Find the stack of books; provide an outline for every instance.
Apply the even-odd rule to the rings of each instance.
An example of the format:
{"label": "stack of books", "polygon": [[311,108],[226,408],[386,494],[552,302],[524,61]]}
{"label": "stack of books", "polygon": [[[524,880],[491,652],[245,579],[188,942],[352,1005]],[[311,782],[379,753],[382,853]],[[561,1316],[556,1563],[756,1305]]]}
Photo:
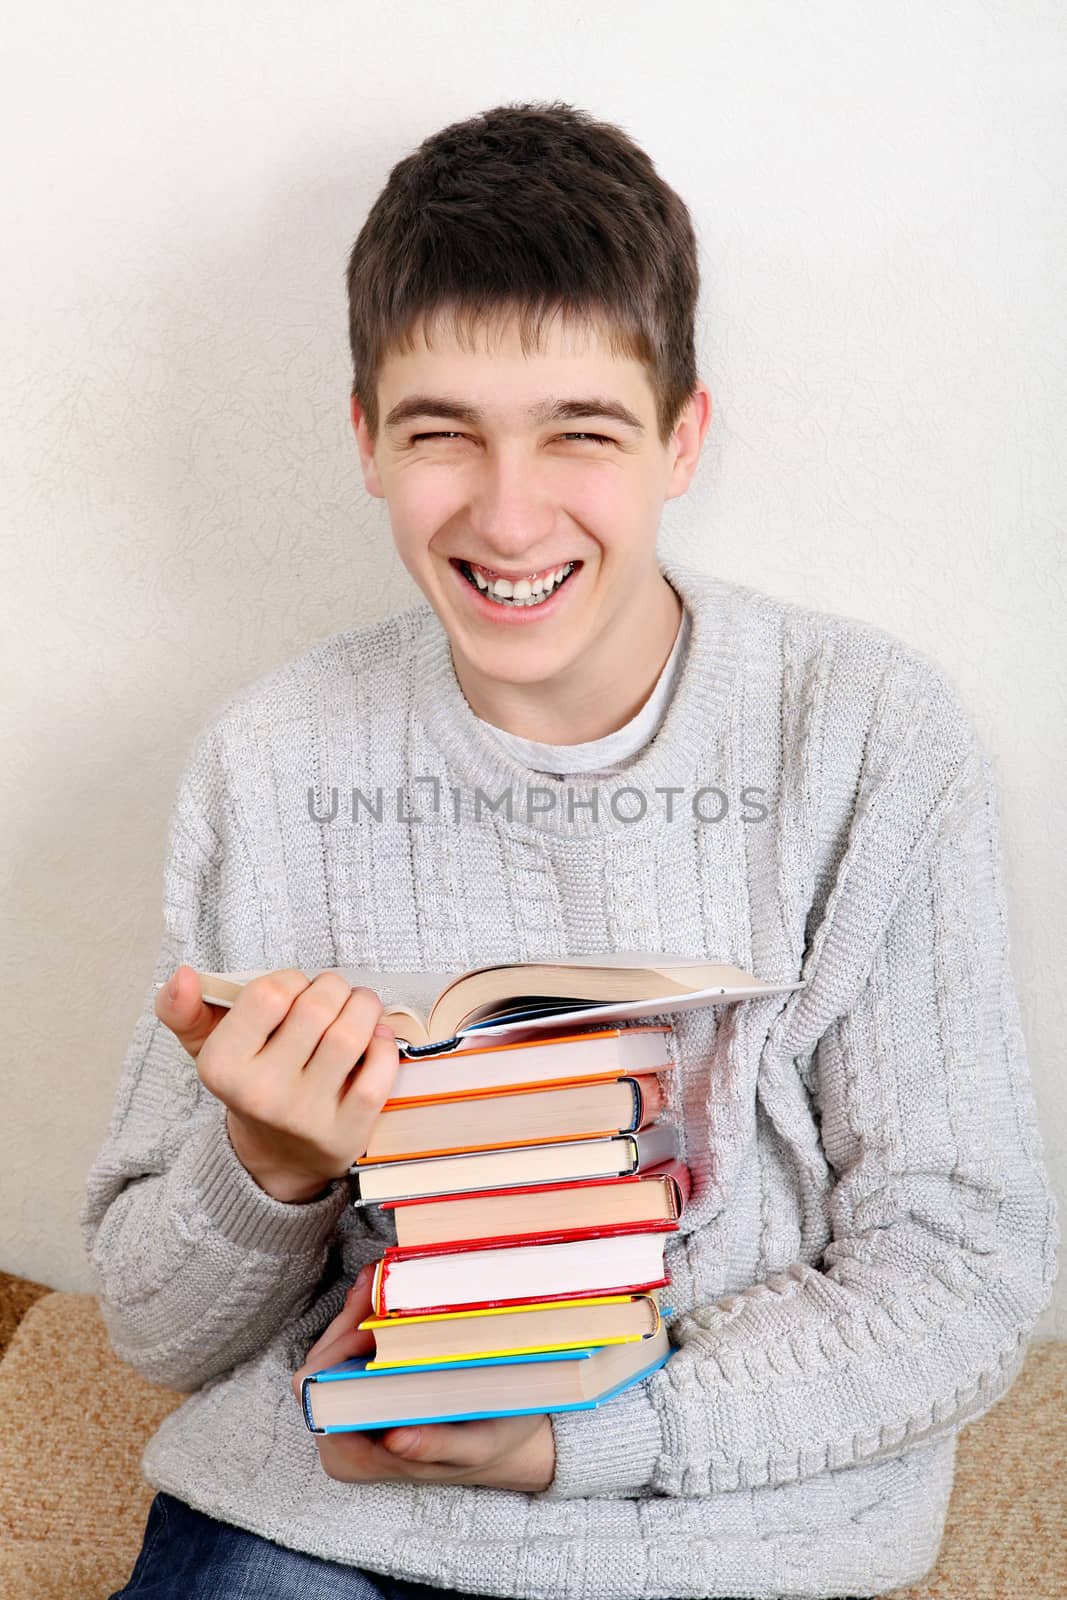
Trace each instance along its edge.
{"label": "stack of books", "polygon": [[[400,1066],[391,1092],[355,1165],[361,1199],[392,1211],[398,1240],[377,1264],[372,1289],[374,1356],[350,1359],[303,1378],[302,1403],[307,1428],[317,1433],[589,1408],[602,1403],[661,1367],[671,1353],[656,1291],[668,1283],[663,1251],[690,1193],[659,1075],[672,1067],[669,1025],[637,1023],[638,1017],[796,988],[798,984],[767,984],[736,968],[689,958],[617,954],[578,961],[480,969],[459,976],[434,996],[416,976],[339,969],[349,982],[374,986],[400,1039]],[[230,1005],[249,974],[200,974],[204,999]],[[389,993],[420,997],[391,1004]]]}
{"label": "stack of books", "polygon": [[375,1201],[393,1213],[398,1241],[377,1264],[372,1286],[373,1315],[361,1325],[375,1335],[375,1354],[309,1376],[303,1384],[305,1420],[314,1431],[580,1408],[597,1404],[661,1365],[670,1353],[655,1291],[668,1282],[663,1260],[665,1237],[676,1229],[689,1186],[673,1126],[659,1120],[665,1101],[656,1074],[671,1067],[668,1027],[637,1026],[567,1034],[463,1051],[449,1059],[449,1095],[407,1093],[425,1085],[427,1058],[401,1064],[393,1094],[374,1125],[366,1154],[357,1164],[362,1204]]}

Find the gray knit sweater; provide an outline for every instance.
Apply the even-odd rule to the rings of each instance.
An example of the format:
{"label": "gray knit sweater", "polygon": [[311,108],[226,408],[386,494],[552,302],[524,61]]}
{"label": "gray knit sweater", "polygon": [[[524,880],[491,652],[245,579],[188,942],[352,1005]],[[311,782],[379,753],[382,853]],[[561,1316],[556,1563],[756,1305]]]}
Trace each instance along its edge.
{"label": "gray knit sweater", "polygon": [[394,1239],[386,1213],[352,1208],[350,1179],[310,1205],[280,1204],[259,1188],[233,1155],[220,1106],[155,1012],[150,985],[132,1038],[107,1139],[89,1176],[81,1226],[117,1354],[150,1379],[190,1394],[146,1448],[146,1479],[205,1512],[295,1549],[446,1588],[500,1596],[620,1600],[636,1597],[873,1595],[919,1577],[935,1562],[950,1491],[957,1429],[1006,1392],[1051,1289],[1057,1233],[1011,974],[992,770],[951,682],[926,657],[870,625],[805,608],[660,560],[693,617],[690,645],[661,729],[616,781],[561,783],[517,764],[468,707],[452,670],[447,635],[428,604],[328,639],[225,702],[194,740],[173,810],[164,880],[165,936],[151,983],[184,961],[210,970],[345,965],[444,972],[488,962],[620,948],[686,950],[806,986],[790,995],[676,1015],[671,1100],[694,1179],[693,1199],[668,1247],[673,1355],[666,1368],[600,1410],[555,1417],[557,1475],[543,1495],[420,1483],[345,1485],[324,1475],[289,1382],[359,1268]]}

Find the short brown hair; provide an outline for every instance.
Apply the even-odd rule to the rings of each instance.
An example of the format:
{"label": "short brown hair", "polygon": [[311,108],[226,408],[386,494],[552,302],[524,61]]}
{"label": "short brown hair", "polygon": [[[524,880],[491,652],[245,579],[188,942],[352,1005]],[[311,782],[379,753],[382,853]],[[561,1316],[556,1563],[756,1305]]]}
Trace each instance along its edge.
{"label": "short brown hair", "polygon": [[624,131],[562,102],[501,105],[440,130],[394,166],[351,251],[346,273],[354,397],[360,401],[372,439],[378,432],[377,381],[382,361],[389,351],[409,349],[418,323],[429,343],[431,322],[440,312],[450,315],[458,338],[472,339],[477,325],[518,313],[523,353],[538,347],[543,317],[555,312],[606,331],[614,350],[644,363],[655,398],[660,439],[665,445],[697,381],[693,330],[699,287],[696,240],[688,208]]}

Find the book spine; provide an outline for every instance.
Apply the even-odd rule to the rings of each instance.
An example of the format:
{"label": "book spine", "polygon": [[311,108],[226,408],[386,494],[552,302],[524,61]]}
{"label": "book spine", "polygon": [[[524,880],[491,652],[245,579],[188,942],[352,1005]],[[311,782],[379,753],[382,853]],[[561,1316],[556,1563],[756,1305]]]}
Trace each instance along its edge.
{"label": "book spine", "polygon": [[628,1085],[633,1095],[633,1108],[631,1120],[627,1126],[620,1129],[620,1133],[629,1133],[637,1131],[642,1125],[644,1120],[644,1102],[641,1081],[633,1077],[628,1077],[624,1080]]}
{"label": "book spine", "polygon": [[301,1409],[307,1429],[312,1433],[323,1434],[327,1430],[316,1426],[313,1420],[310,1396],[310,1389],[313,1374],[303,1378],[301,1382]]}
{"label": "book spine", "polygon": [[385,1276],[388,1269],[386,1259],[384,1255],[376,1264],[371,1287],[371,1307],[376,1316],[385,1316]]}
{"label": "book spine", "polygon": [[645,1174],[654,1169],[661,1169],[666,1165],[680,1158],[678,1144],[678,1131],[673,1123],[662,1121],[628,1136],[630,1164],[629,1170]]}
{"label": "book spine", "polygon": [[655,1167],[644,1169],[637,1177],[636,1181],[649,1180],[657,1180],[664,1184],[668,1193],[672,1216],[676,1219],[680,1218],[690,1198],[692,1181],[689,1169],[679,1158]]}
{"label": "book spine", "polygon": [[449,1038],[422,1045],[412,1044],[405,1040],[398,1038],[398,1051],[401,1057],[416,1059],[420,1057],[442,1054],[446,1054],[456,1049],[462,1043],[462,1036],[456,1035]]}
{"label": "book spine", "polygon": [[672,1170],[669,1176],[669,1181],[673,1186],[675,1193],[675,1217],[680,1217],[688,1204],[691,1195],[692,1181],[690,1170],[684,1163],[678,1162],[673,1164]]}
{"label": "book spine", "polygon": [[630,1128],[620,1131],[627,1132],[634,1132],[652,1124],[665,1108],[665,1099],[662,1088],[656,1075],[651,1073],[630,1076],[628,1080],[635,1087],[636,1111],[636,1120]]}

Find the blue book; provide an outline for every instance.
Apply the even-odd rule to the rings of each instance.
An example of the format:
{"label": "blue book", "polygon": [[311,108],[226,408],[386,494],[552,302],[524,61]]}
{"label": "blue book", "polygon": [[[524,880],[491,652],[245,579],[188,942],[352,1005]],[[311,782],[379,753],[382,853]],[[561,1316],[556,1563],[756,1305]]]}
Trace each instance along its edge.
{"label": "blue book", "polygon": [[383,1429],[421,1423],[454,1422],[493,1417],[593,1409],[664,1366],[672,1351],[663,1326],[654,1334],[637,1342],[513,1356],[367,1370],[367,1358],[353,1358],[303,1378],[301,1386],[302,1409],[308,1430],[318,1433]]}

